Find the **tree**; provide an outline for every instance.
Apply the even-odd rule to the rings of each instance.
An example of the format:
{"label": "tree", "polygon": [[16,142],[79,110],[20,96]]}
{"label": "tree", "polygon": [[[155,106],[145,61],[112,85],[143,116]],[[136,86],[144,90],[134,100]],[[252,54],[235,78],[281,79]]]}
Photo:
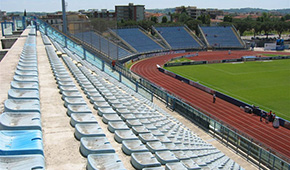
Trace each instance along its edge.
{"label": "tree", "polygon": [[281,34],[285,31],[286,31],[287,27],[286,23],[282,21],[276,21],[274,24],[274,28],[277,32],[279,36],[279,40],[281,38]]}
{"label": "tree", "polygon": [[154,25],[154,22],[152,21],[148,21],[142,20],[144,21],[138,21],[136,25],[138,25],[142,27],[144,29],[148,31],[150,31],[152,26]]}
{"label": "tree", "polygon": [[24,16],[27,16],[27,13],[25,8],[24,13],[23,17]]}
{"label": "tree", "polygon": [[265,38],[268,38],[268,35],[271,30],[273,30],[273,22],[267,21],[268,22],[263,22],[261,26],[261,28],[265,33],[267,37]]}
{"label": "tree", "polygon": [[285,20],[289,20],[290,18],[290,14],[288,14],[284,16]]}
{"label": "tree", "polygon": [[210,15],[204,15],[204,14],[200,16],[199,15],[198,20],[199,20],[203,23],[202,24],[210,25]]}
{"label": "tree", "polygon": [[151,19],[152,22],[157,23],[157,17],[156,16],[152,16]]}
{"label": "tree", "polygon": [[167,23],[168,20],[166,16],[163,16],[162,19],[162,23]]}
{"label": "tree", "polygon": [[226,22],[232,22],[233,20],[234,19],[230,16],[228,15],[225,15],[223,21]]}
{"label": "tree", "polygon": [[179,17],[179,22],[184,22],[182,23],[186,22],[190,17],[186,14],[188,13],[182,13]]}
{"label": "tree", "polygon": [[186,24],[190,29],[195,31],[196,34],[199,34],[198,29],[198,25],[202,23],[201,22],[200,20],[195,20],[191,19],[193,20],[188,20],[186,23]]}
{"label": "tree", "polygon": [[249,30],[250,26],[251,25],[247,24],[249,23],[243,20],[239,20],[235,21],[235,26],[237,30],[239,30],[241,37],[243,35],[245,31]]}
{"label": "tree", "polygon": [[254,38],[257,34],[261,33],[262,29],[261,25],[262,23],[258,21],[255,22],[254,20],[251,24],[251,26],[254,31]]}

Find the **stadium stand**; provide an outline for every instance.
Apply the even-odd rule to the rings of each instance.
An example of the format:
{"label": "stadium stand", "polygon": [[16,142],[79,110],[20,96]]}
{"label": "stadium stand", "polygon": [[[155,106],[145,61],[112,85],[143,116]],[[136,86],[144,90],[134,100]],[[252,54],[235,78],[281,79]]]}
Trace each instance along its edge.
{"label": "stadium stand", "polygon": [[160,35],[168,42],[172,49],[184,49],[189,48],[196,49],[200,49],[202,48],[202,44],[196,38],[198,37],[195,37],[188,32],[185,27],[181,26],[177,27],[155,27],[155,28]]}
{"label": "stadium stand", "polygon": [[45,165],[41,127],[39,94],[38,77],[38,65],[36,45],[36,32],[34,27],[28,27],[29,32],[24,45],[18,64],[16,68],[14,77],[11,83],[10,89],[8,93],[8,98],[4,103],[4,113],[1,114],[0,119],[0,169],[44,169]]}
{"label": "stadium stand", "polygon": [[201,26],[200,28],[201,34],[205,40],[205,42],[208,42],[208,47],[215,48],[244,48],[244,46],[242,42],[235,31],[236,30],[232,27],[228,26],[219,26],[205,27]]}
{"label": "stadium stand", "polygon": [[[52,72],[59,91],[59,96],[64,102],[58,104],[65,108],[71,124],[74,128],[74,134],[80,145],[80,155],[87,157],[87,169],[107,168],[112,169],[125,169],[123,163],[119,158],[124,153],[131,159],[130,164],[137,169],[148,168],[163,169],[167,166],[170,170],[174,167],[192,169],[212,169],[216,168],[225,169],[242,169],[239,165],[216,148],[202,139],[175,118],[143,96],[138,93],[125,81],[120,81],[117,76],[112,76],[116,71],[110,70],[110,76],[106,72],[111,68],[100,69],[74,52],[73,45],[65,48],[53,41],[59,37],[53,33],[52,44],[46,35],[42,35]],[[4,103],[5,113],[0,116],[1,127],[0,162],[0,169],[6,169],[10,167],[21,169],[45,169],[42,141],[42,134],[40,121],[39,96],[37,58],[35,44],[35,29],[32,30],[28,37],[21,56],[11,85],[11,89],[8,93],[9,99]],[[99,126],[102,122],[97,120],[102,120],[110,132],[106,134],[104,129]],[[123,152],[116,152],[117,148],[113,146],[122,146]],[[18,124],[12,123],[14,115],[16,119],[21,119]],[[58,56],[55,49],[64,54]],[[109,140],[109,136],[115,137],[115,141]],[[89,105],[93,105],[95,110],[90,110]],[[84,102],[87,98],[91,104]],[[23,116],[17,116],[20,112]],[[22,89],[23,95],[19,94]],[[21,144],[24,140],[26,145]]]}
{"label": "stadium stand", "polygon": [[140,53],[143,52],[148,52],[162,50],[163,48],[149,37],[142,32],[139,28],[125,28],[121,29],[115,29],[111,31],[113,31],[120,37],[134,48]]}
{"label": "stadium stand", "polygon": [[[139,169],[157,166],[161,167],[161,163],[155,157],[155,153],[159,152],[168,151],[177,158],[171,159],[174,161],[192,160],[190,165],[187,161],[181,164],[186,167],[199,169],[202,167],[210,167],[217,166],[224,167],[230,159],[211,145],[202,140],[176,119],[150,101],[134,91],[114,78],[109,76],[86,61],[71,53],[67,56],[61,56],[64,62],[75,79],[92,104],[99,106],[93,107],[98,111],[98,115],[114,135],[115,141],[122,145],[123,152],[131,156],[131,163],[134,168]],[[80,116],[87,116],[91,115],[88,122],[77,122],[73,125],[76,129],[75,133],[77,138],[81,141],[80,151],[83,156],[87,157],[87,167],[93,169],[98,166],[104,166],[123,167],[122,162],[119,160],[114,148],[110,144],[104,135],[98,136],[90,135],[82,137],[78,137],[81,131],[79,127],[99,123],[94,119],[90,119],[95,116],[90,113],[79,113],[72,111],[71,116],[73,120],[75,115]],[[53,53],[52,68],[56,71],[55,75],[61,76],[64,81],[70,81],[66,74],[59,74],[58,71],[62,72],[64,71],[63,67],[59,63],[54,61],[60,60],[52,49],[47,48],[48,56],[52,56],[49,52]],[[108,103],[103,107],[96,102],[101,102]],[[232,169],[242,169],[235,162],[233,165],[238,167]],[[100,129],[96,129],[96,133],[100,133]],[[59,84],[62,79],[57,78]],[[108,157],[113,159],[102,159]],[[62,90],[62,95],[66,92]],[[143,131],[139,128],[143,126]],[[192,153],[196,150],[196,154]],[[196,155],[193,157],[188,155]],[[68,83],[69,87],[72,84]]]}
{"label": "stadium stand", "polygon": [[[83,41],[97,49],[101,52],[105,54],[113,59],[121,59],[131,54],[130,52],[124,49],[100,35],[96,34],[98,33],[90,32],[81,32],[83,33],[78,33],[74,35],[77,38]],[[118,52],[118,56],[117,54]]]}

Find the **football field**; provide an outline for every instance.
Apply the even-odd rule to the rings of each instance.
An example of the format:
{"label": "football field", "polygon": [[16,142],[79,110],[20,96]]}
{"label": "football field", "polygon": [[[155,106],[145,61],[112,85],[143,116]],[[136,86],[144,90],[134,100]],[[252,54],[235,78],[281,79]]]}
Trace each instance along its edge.
{"label": "football field", "polygon": [[184,66],[166,67],[166,69],[184,77],[200,83],[218,91],[245,102],[249,104],[253,104],[267,111],[271,110],[277,114],[277,116],[290,120],[290,59],[283,60],[276,60],[254,61],[248,62],[228,63],[212,64],[194,65]]}

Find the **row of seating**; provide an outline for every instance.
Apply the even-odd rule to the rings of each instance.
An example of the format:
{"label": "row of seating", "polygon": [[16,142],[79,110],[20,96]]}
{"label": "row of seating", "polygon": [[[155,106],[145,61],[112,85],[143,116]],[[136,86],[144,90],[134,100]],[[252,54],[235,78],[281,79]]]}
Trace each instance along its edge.
{"label": "row of seating", "polygon": [[173,49],[177,49],[192,48],[202,48],[202,46],[194,39],[192,35],[189,34],[184,26],[177,26],[173,27],[157,27],[155,28],[159,33],[170,45]]}
{"label": "row of seating", "polygon": [[[77,59],[77,56],[73,55],[72,58],[83,64],[82,66],[76,67],[72,60],[67,57],[62,57],[79,83],[87,97],[94,106],[103,122],[108,125],[108,130],[114,134],[115,141],[122,144],[122,149],[124,153],[131,156],[131,163],[136,169],[140,169],[148,167],[165,165],[167,169],[175,169],[172,167],[199,169],[209,167],[218,167],[223,168],[228,162],[232,162],[236,169],[240,169],[240,166],[235,163],[229,158],[212,146],[202,140],[174,118],[154,104],[120,83],[84,61]],[[83,149],[90,143],[96,147],[101,145],[97,142],[90,142],[88,141],[83,141]],[[105,148],[106,152],[113,152],[114,149],[108,144],[100,148]],[[102,137],[102,143],[108,143]],[[89,161],[88,164],[94,164]],[[79,70],[83,73],[82,75]]]}
{"label": "row of seating", "polygon": [[128,43],[135,49],[140,53],[145,52],[155,51],[159,50],[163,50],[163,48],[158,44],[146,35],[138,28],[125,28],[123,29],[114,29],[113,31],[125,41]]}
{"label": "row of seating", "polygon": [[29,27],[30,30],[25,42],[22,52],[11,83],[11,87],[8,93],[8,98],[4,103],[4,112],[0,116],[0,169],[45,169],[45,163],[43,151],[43,145],[41,121],[41,116],[39,92],[38,66],[36,44],[36,32],[34,27]]}
{"label": "row of seating", "polygon": [[74,35],[74,36],[83,41],[91,45],[95,48],[99,50],[109,56],[114,59],[121,59],[130,55],[132,54],[128,51],[113,43],[102,36],[97,34],[93,32],[81,32],[83,33],[78,33]]}
{"label": "row of seating", "polygon": [[[73,80],[70,75],[61,61],[57,56],[52,46],[46,46],[46,49],[53,72],[57,82],[60,94],[62,94],[62,98],[64,101],[64,105],[67,109],[67,115],[71,117],[71,121],[70,122],[71,126],[75,128],[75,134],[76,139],[80,141],[80,151],[83,156],[88,158],[88,169],[97,169],[96,167],[119,169],[125,169],[122,163],[119,159],[114,150],[111,146],[107,139],[105,134],[99,125],[98,122],[87,105]],[[82,85],[81,88],[84,89],[87,94],[92,94],[96,91],[91,89],[89,83],[85,82],[84,77],[78,76],[78,72],[72,70],[76,70],[76,65],[67,61],[65,58],[64,60],[66,64],[73,74],[79,84]],[[98,161],[98,164],[94,163]]]}
{"label": "row of seating", "polygon": [[240,43],[239,38],[234,32],[233,28],[228,26],[226,27],[216,26],[214,27],[200,27],[202,32],[203,32],[204,37],[208,42],[211,47],[220,48],[243,48],[243,44]]}

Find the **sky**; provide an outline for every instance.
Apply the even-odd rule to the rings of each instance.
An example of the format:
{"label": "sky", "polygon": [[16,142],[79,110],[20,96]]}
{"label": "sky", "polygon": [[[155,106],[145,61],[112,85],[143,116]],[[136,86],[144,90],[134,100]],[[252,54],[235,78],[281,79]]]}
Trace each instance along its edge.
{"label": "sky", "polygon": [[[81,9],[103,9],[114,10],[115,5],[126,5],[130,2],[139,5],[145,5],[145,9],[167,8],[171,8],[179,6],[197,6],[197,8],[216,8],[220,9],[239,8],[251,7],[252,8],[275,9],[279,9],[290,8],[290,0],[131,0],[127,1],[121,0],[66,0],[67,6],[67,11],[77,11]],[[10,12],[18,11],[22,12],[25,8],[29,12],[55,12],[61,10],[61,4],[62,0],[0,0],[0,10]]]}

